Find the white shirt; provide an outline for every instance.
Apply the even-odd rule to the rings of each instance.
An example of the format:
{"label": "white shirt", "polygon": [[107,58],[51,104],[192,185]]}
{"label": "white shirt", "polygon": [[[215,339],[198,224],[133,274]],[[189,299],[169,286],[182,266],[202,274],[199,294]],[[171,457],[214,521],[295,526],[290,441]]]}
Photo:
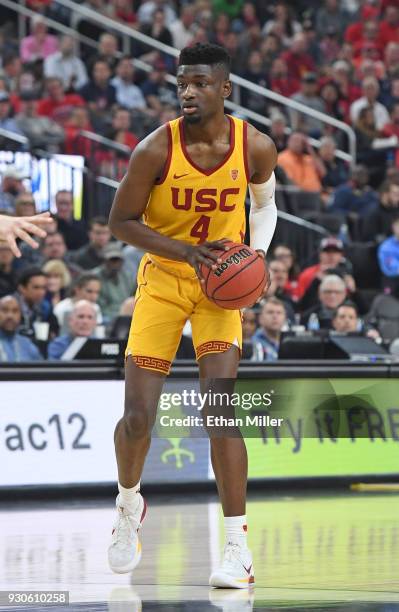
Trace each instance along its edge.
{"label": "white shirt", "polygon": [[174,47],[180,50],[189,45],[193,39],[194,33],[191,29],[187,29],[184,25],[181,20],[177,20],[168,27],[172,35],[173,39],[173,43]]}
{"label": "white shirt", "polygon": [[[388,112],[385,106],[378,102],[375,102],[373,106],[374,112],[374,118],[377,130],[381,130],[386,124],[390,122],[390,117]],[[370,106],[370,104],[366,97],[362,97],[352,103],[350,107],[350,118],[353,125],[357,120],[362,109]]]}
{"label": "white shirt", "polygon": [[88,79],[86,68],[81,59],[73,55],[71,56],[64,57],[61,52],[57,52],[47,57],[44,61],[44,73],[45,77],[56,77],[61,78],[66,88],[70,87],[72,78],[76,77],[73,83],[73,87],[76,91],[87,83]]}
{"label": "white shirt", "polygon": [[[158,7],[153,0],[147,0],[140,6],[137,15],[140,24],[151,23],[154,10]],[[167,4],[162,6],[164,12],[165,18],[165,24],[168,28],[177,18],[176,13],[172,7]]]}
{"label": "white shirt", "polygon": [[[74,307],[75,303],[72,298],[66,298],[59,302],[54,308],[53,312],[57,319],[60,326],[60,330],[59,334],[62,335],[69,333],[68,318]],[[93,304],[97,314],[97,325],[101,325],[103,323],[103,319],[100,307],[97,303]]]}
{"label": "white shirt", "polygon": [[118,104],[119,104],[129,109],[146,109],[146,102],[144,97],[139,87],[131,83],[127,83],[119,77],[115,77],[111,80],[111,84],[115,87],[116,91],[116,97]]}

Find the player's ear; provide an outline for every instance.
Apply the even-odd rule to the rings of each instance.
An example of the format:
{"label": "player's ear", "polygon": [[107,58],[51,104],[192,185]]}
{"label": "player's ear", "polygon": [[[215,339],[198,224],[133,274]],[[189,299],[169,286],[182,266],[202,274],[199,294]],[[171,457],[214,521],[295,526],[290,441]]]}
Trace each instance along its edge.
{"label": "player's ear", "polygon": [[231,95],[232,89],[232,82],[229,80],[225,80],[223,84],[223,88],[222,93],[224,99],[226,99]]}

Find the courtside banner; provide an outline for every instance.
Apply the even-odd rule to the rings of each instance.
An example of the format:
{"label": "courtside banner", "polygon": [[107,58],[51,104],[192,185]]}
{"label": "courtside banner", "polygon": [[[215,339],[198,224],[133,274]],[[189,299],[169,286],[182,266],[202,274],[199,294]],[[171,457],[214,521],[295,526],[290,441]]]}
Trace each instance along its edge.
{"label": "courtside banner", "polygon": [[[237,435],[237,429],[245,435],[249,458],[249,478],[280,478],[344,476],[374,474],[399,474],[399,398],[397,394],[398,382],[394,379],[240,379],[228,397],[232,404],[222,416],[213,397],[205,395],[197,380],[175,378],[167,380],[159,405],[152,444],[145,466],[142,482],[201,482],[213,477],[209,459],[208,435],[204,427],[206,401],[212,404],[211,416],[214,421],[206,426],[210,435]],[[113,431],[123,411],[124,382],[109,381],[66,381],[2,382],[0,405],[0,486],[42,485],[116,482]],[[227,414],[234,421],[218,423],[217,419]]]}

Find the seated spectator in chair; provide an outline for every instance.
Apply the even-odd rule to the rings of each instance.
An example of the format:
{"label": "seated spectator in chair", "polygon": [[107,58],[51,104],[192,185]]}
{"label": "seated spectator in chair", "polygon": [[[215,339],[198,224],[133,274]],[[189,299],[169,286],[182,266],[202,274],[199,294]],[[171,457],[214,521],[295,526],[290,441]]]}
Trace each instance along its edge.
{"label": "seated spectator in chair", "polygon": [[288,270],[288,279],[285,286],[285,290],[292,300],[293,302],[297,302],[299,297],[298,277],[300,273],[300,269],[293,251],[287,244],[278,244],[273,251],[273,259],[284,262]]}
{"label": "seated spectator in chair", "polygon": [[116,102],[121,106],[130,110],[135,109],[145,112],[146,108],[146,103],[141,90],[134,82],[135,69],[132,60],[129,56],[125,56],[119,59],[116,69],[116,76],[111,81],[111,85],[113,85],[116,91]]}
{"label": "seated spectator in chair", "polygon": [[334,139],[330,137],[323,137],[320,142],[319,156],[325,168],[325,172],[322,177],[322,185],[323,189],[326,193],[330,193],[333,189],[346,182],[349,176],[349,170],[347,164],[342,160],[335,157],[336,149],[336,145]]}
{"label": "seated spectator in chair", "polygon": [[362,88],[363,96],[353,102],[350,108],[350,116],[351,122],[355,125],[359,117],[361,110],[366,107],[371,107],[373,111],[376,129],[381,131],[388,122],[389,124],[389,113],[385,106],[378,101],[378,97],[380,92],[380,87],[377,79],[372,76],[368,76],[362,80]]}
{"label": "seated spectator in chair", "polygon": [[271,139],[272,139],[276,146],[278,153],[281,153],[287,146],[288,141],[288,137],[285,131],[287,127],[287,121],[285,117],[282,113],[278,112],[272,112],[270,117],[271,121],[270,127],[268,133]]}
{"label": "seated spectator in chair", "polygon": [[269,270],[271,281],[270,286],[267,292],[267,297],[276,297],[284,303],[286,310],[287,318],[290,323],[294,323],[295,319],[294,302],[286,290],[286,285],[288,281],[288,269],[286,264],[282,260],[274,259],[269,262]]}
{"label": "seated spectator in chair", "polygon": [[35,201],[31,192],[26,191],[18,196],[15,201],[15,216],[19,217],[30,216],[37,214]]}
{"label": "seated spectator in chair", "polygon": [[[0,91],[0,129],[3,129],[16,135],[23,136],[24,134],[12,114],[12,109],[10,97],[7,91]],[[20,150],[21,145],[17,144],[5,136],[1,136],[1,147],[4,148],[14,150]]]}
{"label": "seated spectator in chair", "polygon": [[303,191],[320,192],[321,188],[321,182],[320,177],[322,173],[322,169],[320,161],[309,144],[306,136],[298,132],[296,132],[290,135],[287,148],[278,155],[278,165],[283,169],[290,180]]}
{"label": "seated spectator in chair", "polygon": [[345,300],[347,296],[347,289],[344,281],[341,277],[334,274],[329,274],[322,279],[319,288],[319,300],[317,304],[302,314],[301,320],[301,324],[306,326],[310,330],[331,329],[332,325],[332,321],[335,311]]}
{"label": "seated spectator in chair", "polygon": [[47,26],[43,18],[39,13],[31,19],[30,29],[31,27],[31,34],[23,38],[22,39],[20,45],[20,56],[23,63],[32,63],[38,60],[43,60],[50,55],[56,52],[59,44],[56,36],[48,34],[47,30]]}
{"label": "seated spectator in chair", "polygon": [[377,252],[379,266],[383,276],[383,287],[390,289],[395,292],[399,286],[399,211],[393,219],[391,229],[392,227],[392,235],[381,243]]}
{"label": "seated spectator in chair", "polygon": [[16,289],[17,273],[15,266],[16,258],[8,244],[0,241],[0,297],[13,293]]}
{"label": "seated spectator in chair", "polygon": [[54,309],[54,313],[57,318],[60,328],[60,333],[65,334],[68,329],[68,323],[69,317],[76,303],[82,300],[86,300],[93,304],[96,312],[97,321],[97,325],[102,325],[103,319],[101,309],[97,302],[99,297],[101,287],[101,283],[97,275],[93,273],[84,273],[76,279],[71,288],[72,297],[68,297],[59,302]]}
{"label": "seated spectator in chair", "polygon": [[91,67],[98,61],[106,62],[110,69],[112,74],[114,73],[118,62],[118,38],[113,34],[105,32],[99,37],[99,41],[98,50],[97,54],[91,58]]}
{"label": "seated spectator in chair", "polygon": [[60,42],[60,47],[58,51],[50,55],[45,59],[43,67],[44,75],[47,79],[54,77],[62,79],[65,91],[76,90],[84,86],[88,80],[86,68],[83,62],[76,52],[75,45],[75,41],[73,37],[68,35],[62,35]]}
{"label": "seated spectator in chair", "polygon": [[259,318],[260,327],[254,334],[253,339],[261,344],[263,349],[263,361],[274,361],[278,359],[278,355],[280,343],[281,333],[287,325],[286,314],[284,303],[280,300],[274,297],[269,297],[264,303]]}
{"label": "seated spectator in chair", "polygon": [[89,238],[89,242],[73,253],[71,256],[72,261],[84,270],[91,270],[99,266],[103,263],[103,250],[110,241],[111,237],[111,233],[108,226],[108,220],[104,217],[98,216],[91,219],[89,223],[89,230],[88,234]]}
{"label": "seated spectator in chair", "polygon": [[55,202],[57,213],[55,214],[58,224],[58,231],[63,235],[66,245],[69,250],[75,250],[88,243],[88,239],[85,224],[81,221],[74,219],[74,212],[73,195],[71,191],[65,190],[59,190],[55,196]]}
{"label": "seated spectator in chair", "polygon": [[80,275],[81,271],[77,265],[71,262],[71,255],[68,253],[63,235],[59,232],[56,232],[48,235],[44,238],[40,250],[43,258],[41,265],[50,260],[56,259],[64,262],[67,268],[73,279]]}
{"label": "seated spectator in chair", "polygon": [[26,178],[28,178],[23,171],[12,165],[8,165],[1,173],[0,198],[0,210],[4,213],[15,214],[15,202],[17,197],[26,191],[22,181]]}
{"label": "seated spectator in chair", "polygon": [[[307,72],[302,76],[301,83],[301,89],[292,96],[292,100],[300,103],[311,109],[322,113],[326,113],[324,101],[318,94],[318,90],[317,75],[312,72]],[[294,131],[300,131],[313,136],[319,138],[323,131],[323,125],[321,121],[310,115],[306,115],[296,110],[290,109],[291,126]]]}
{"label": "seated spectator in chair", "polygon": [[21,110],[16,116],[15,120],[18,127],[24,135],[28,138],[31,149],[39,148],[44,149],[52,153],[56,153],[60,151],[60,147],[64,140],[65,136],[63,128],[52,119],[45,116],[39,116],[37,110],[40,97],[38,93],[26,91],[21,93],[20,99],[21,101]]}
{"label": "seated spectator in chair", "polygon": [[369,173],[367,168],[362,165],[357,165],[351,170],[349,182],[340,186],[336,189],[333,195],[332,205],[327,209],[331,212],[341,213],[343,216],[354,213],[357,217],[370,214],[378,209],[378,194],[369,186]]}
{"label": "seated spectator in chair", "polygon": [[48,346],[48,359],[55,360],[61,359],[63,355],[74,339],[78,337],[93,337],[97,325],[96,312],[94,304],[86,300],[79,300],[74,306],[68,321],[69,327],[68,332],[54,339]]}
{"label": "seated spectator in chair", "polygon": [[374,299],[370,310],[365,319],[365,321],[378,331],[384,342],[391,342],[397,338],[399,338],[399,288],[391,294],[387,294],[385,293],[377,295]]}
{"label": "seated spectator in chair", "polygon": [[101,282],[101,289],[98,301],[103,314],[105,323],[109,322],[118,314],[120,306],[126,298],[131,297],[135,289],[136,281],[124,268],[123,250],[120,244],[114,242],[108,244],[104,249],[104,263],[100,267],[95,269]]}
{"label": "seated spectator in chair", "polygon": [[67,291],[72,281],[71,276],[67,267],[63,261],[55,259],[51,259],[45,263],[42,268],[47,277],[47,292],[45,298],[49,303],[53,310],[66,296]]}
{"label": "seated spectator in chair", "polygon": [[243,336],[242,359],[247,359],[253,361],[263,361],[264,354],[263,347],[260,341],[253,339],[257,328],[257,316],[255,311],[251,308],[246,308],[242,313],[242,332]]}
{"label": "seated spectator in chair", "polygon": [[14,295],[18,302],[21,312],[21,322],[19,330],[22,334],[30,337],[34,337],[34,322],[48,322],[50,338],[58,335],[59,326],[56,318],[49,303],[44,300],[47,289],[47,280],[43,271],[39,268],[25,268],[18,278],[17,285],[17,290]]}
{"label": "seated spectator in chair", "polygon": [[349,301],[344,301],[336,310],[333,316],[332,323],[332,330],[340,334],[361,333],[377,342],[382,340],[377,330],[371,328],[367,329],[363,325],[358,313],[358,309],[354,303]]}
{"label": "seated spectator in chair", "polygon": [[396,218],[399,213],[399,184],[385,180],[379,191],[379,207],[373,212],[362,220],[362,240],[367,241],[381,240],[386,237],[391,233],[392,221]]}
{"label": "seated spectator in chair", "polygon": [[93,126],[95,129],[101,132],[104,130],[109,112],[116,101],[116,91],[114,87],[110,82],[111,76],[111,70],[108,63],[104,60],[98,58],[93,64],[91,77],[88,83],[82,88],[79,91],[80,96],[87,102],[91,115]]}
{"label": "seated spectator in chair", "polygon": [[38,105],[38,113],[39,115],[48,117],[63,126],[70,119],[73,108],[76,107],[84,106],[85,103],[82,97],[76,93],[65,93],[62,79],[58,77],[53,77],[46,79],[45,88],[47,95],[41,99]]}
{"label": "seated spectator in chair", "polygon": [[135,303],[135,297],[129,297],[122,303],[117,317],[111,321],[108,330],[108,337],[122,339],[127,339],[129,334]]}
{"label": "seated spectator in chair", "polygon": [[28,338],[18,333],[17,330],[21,322],[21,311],[20,306],[16,298],[10,295],[7,295],[0,298],[0,363],[10,363],[36,361],[40,361],[43,359],[37,346]]}

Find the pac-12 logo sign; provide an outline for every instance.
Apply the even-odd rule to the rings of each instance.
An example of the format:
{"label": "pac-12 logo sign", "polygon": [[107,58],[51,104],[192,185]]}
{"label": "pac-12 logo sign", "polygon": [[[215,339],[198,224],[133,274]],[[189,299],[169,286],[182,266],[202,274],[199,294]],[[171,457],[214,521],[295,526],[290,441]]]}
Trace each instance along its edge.
{"label": "pac-12 logo sign", "polygon": [[235,180],[238,178],[239,173],[238,169],[232,169],[230,172],[232,179]]}

